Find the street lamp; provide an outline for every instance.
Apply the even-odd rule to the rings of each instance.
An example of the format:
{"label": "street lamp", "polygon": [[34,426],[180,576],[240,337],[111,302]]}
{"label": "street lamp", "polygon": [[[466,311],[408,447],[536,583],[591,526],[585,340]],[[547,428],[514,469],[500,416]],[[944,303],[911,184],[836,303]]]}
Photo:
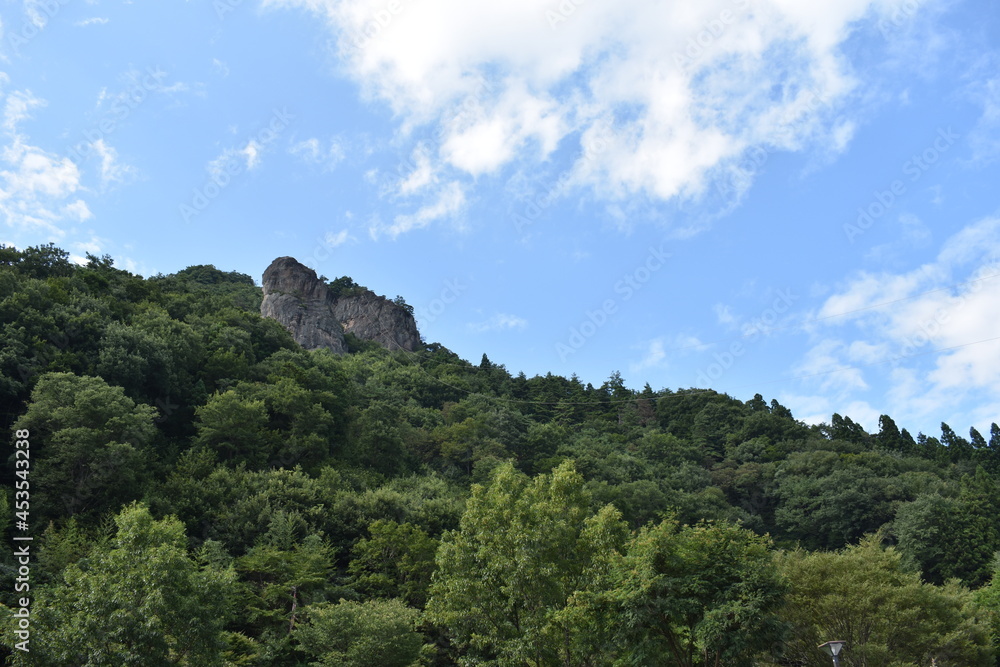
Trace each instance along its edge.
{"label": "street lamp", "polygon": [[833,658],[834,667],[839,667],[840,664],[839,659],[839,655],[843,647],[846,642],[842,640],[835,640],[826,642],[820,645],[818,648],[824,651]]}

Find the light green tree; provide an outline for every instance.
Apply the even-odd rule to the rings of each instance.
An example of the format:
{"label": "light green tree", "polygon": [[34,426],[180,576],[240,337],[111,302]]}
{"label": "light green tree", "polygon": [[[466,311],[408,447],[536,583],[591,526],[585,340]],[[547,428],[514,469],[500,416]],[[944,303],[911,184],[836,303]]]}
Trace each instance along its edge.
{"label": "light green tree", "polygon": [[424,640],[416,628],[420,618],[420,612],[407,606],[397,599],[357,602],[341,600],[338,604],[322,603],[311,605],[307,608],[308,622],[296,629],[295,637],[301,649],[314,660],[308,664],[318,667],[405,667],[414,663],[419,655]]}
{"label": "light green tree", "polygon": [[673,521],[645,527],[629,542],[625,556],[616,563],[605,597],[611,601],[612,622],[616,622],[626,664],[667,664],[679,667],[752,665],[754,656],[773,647],[781,640],[785,627],[776,616],[786,587],[773,562],[769,540],[731,523],[701,523],[694,526],[681,526]]}
{"label": "light green tree", "polygon": [[172,516],[156,521],[143,505],[130,505],[114,518],[118,533],[106,548],[96,547],[88,557],[66,567],[63,583],[39,591],[34,606],[34,638],[30,653],[15,652],[14,665],[52,666],[79,665],[93,666],[222,665],[223,626],[231,612],[229,592],[235,578],[231,570],[199,565],[187,552],[183,525]]}
{"label": "light green tree", "polygon": [[985,667],[992,664],[989,626],[968,590],[955,581],[939,586],[921,582],[919,574],[905,569],[901,564],[901,555],[893,548],[882,548],[877,534],[841,551],[809,553],[801,550],[784,553],[778,557],[778,566],[792,584],[781,616],[794,627],[785,647],[782,664],[797,664],[810,667],[827,667],[830,659],[815,649],[823,641],[836,639],[848,642],[841,659],[843,667],[923,667],[935,660],[939,667]]}
{"label": "light green tree", "polygon": [[[993,563],[994,570],[991,582],[977,591],[975,597],[976,602],[981,606],[985,613],[991,628],[991,637],[994,651],[1000,654],[1000,553]],[[996,655],[995,662],[1000,663],[1000,655]]]}
{"label": "light green tree", "polygon": [[612,505],[594,513],[582,478],[569,462],[561,465],[550,474],[530,479],[506,463],[498,466],[488,487],[475,484],[459,529],[444,536],[437,555],[438,570],[434,576],[427,612],[431,621],[445,628],[466,654],[466,664],[533,665],[561,664],[566,665],[602,664],[600,637],[587,622],[586,606],[570,600],[604,577],[610,559],[626,538],[628,528]]}

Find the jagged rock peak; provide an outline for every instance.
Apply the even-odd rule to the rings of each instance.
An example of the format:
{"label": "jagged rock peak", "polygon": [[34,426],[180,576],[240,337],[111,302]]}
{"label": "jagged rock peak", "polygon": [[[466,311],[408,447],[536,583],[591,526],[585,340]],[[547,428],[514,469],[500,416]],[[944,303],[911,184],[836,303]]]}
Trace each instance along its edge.
{"label": "jagged rock peak", "polygon": [[348,351],[343,335],[346,330],[362,340],[374,341],[389,349],[417,350],[421,343],[414,318],[406,308],[367,289],[356,289],[345,295],[335,296],[315,272],[291,257],[279,257],[263,273],[263,287],[264,297],[261,307],[262,316],[275,319],[288,329],[295,340],[307,349],[326,348],[338,354]]}
{"label": "jagged rock peak", "polygon": [[325,284],[317,278],[315,272],[291,257],[282,257],[273,261],[264,272],[262,281],[264,297],[261,306],[261,315],[278,321],[290,332],[295,340],[306,349],[326,348],[337,354],[347,353],[342,324],[332,313],[333,297]]}

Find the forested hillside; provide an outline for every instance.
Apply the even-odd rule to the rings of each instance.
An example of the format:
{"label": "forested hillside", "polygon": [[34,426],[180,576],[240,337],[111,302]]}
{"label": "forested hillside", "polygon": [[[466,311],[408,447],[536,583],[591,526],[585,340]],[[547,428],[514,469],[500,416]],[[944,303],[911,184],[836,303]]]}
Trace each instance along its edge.
{"label": "forested hillside", "polygon": [[[841,665],[992,666],[1000,639],[1000,427],[986,434],[942,424],[940,435],[912,434],[884,414],[874,435],[840,414],[823,426],[806,426],[775,400],[740,401],[705,388],[631,389],[617,372],[597,388],[572,377],[514,375],[486,356],[470,364],[436,342],[409,353],[346,336],[349,354],[303,350],[277,322],[260,317],[261,290],[249,276],[202,265],[145,279],[115,268],[107,256],[78,267],[53,245],[19,250],[0,247],[0,413],[7,444],[0,512],[7,547],[2,550],[3,658],[11,665],[727,665],[830,665],[816,645],[831,639],[848,640]],[[31,653],[17,649],[18,564],[13,553],[19,476],[14,441],[30,433]]]}

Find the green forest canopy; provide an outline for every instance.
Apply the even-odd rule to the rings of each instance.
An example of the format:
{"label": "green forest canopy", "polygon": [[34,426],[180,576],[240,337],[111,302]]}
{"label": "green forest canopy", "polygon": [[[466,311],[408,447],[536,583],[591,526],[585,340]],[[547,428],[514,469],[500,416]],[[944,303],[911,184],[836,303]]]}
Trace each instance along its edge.
{"label": "green forest canopy", "polygon": [[[0,246],[0,413],[6,433],[28,428],[32,440],[33,630],[30,656],[14,649],[13,623],[4,621],[0,656],[13,665],[473,665],[828,665],[817,643],[846,638],[843,665],[994,665],[1000,629],[1000,491],[1000,428],[963,437],[943,423],[940,436],[912,435],[884,414],[874,435],[837,413],[828,425],[806,426],[775,400],[739,401],[706,388],[632,390],[616,372],[599,387],[555,375],[514,375],[485,356],[474,366],[435,342],[412,354],[353,341],[351,355],[302,350],[277,322],[259,317],[261,290],[245,275],[204,265],[146,279],[115,268],[108,256],[73,265],[65,252],[51,245],[18,250]],[[0,527],[13,534],[15,465],[11,448],[0,498]],[[14,608],[14,561],[8,548],[0,557],[1,603]],[[362,289],[346,276],[332,282],[339,289]]]}

